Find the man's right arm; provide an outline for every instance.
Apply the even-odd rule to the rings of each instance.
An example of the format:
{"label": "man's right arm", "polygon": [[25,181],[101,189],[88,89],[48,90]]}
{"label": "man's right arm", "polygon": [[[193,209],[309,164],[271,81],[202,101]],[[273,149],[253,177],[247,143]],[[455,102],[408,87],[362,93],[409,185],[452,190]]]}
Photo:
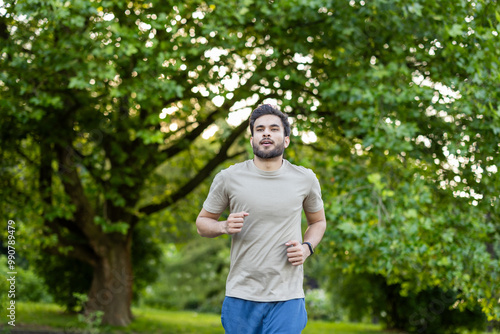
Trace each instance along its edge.
{"label": "man's right arm", "polygon": [[218,214],[212,213],[202,208],[196,220],[196,224],[198,233],[203,237],[213,238],[225,234],[232,234],[239,233],[243,227],[244,219],[249,214],[245,212],[233,213],[229,215],[227,220],[223,221],[218,221],[221,213]]}

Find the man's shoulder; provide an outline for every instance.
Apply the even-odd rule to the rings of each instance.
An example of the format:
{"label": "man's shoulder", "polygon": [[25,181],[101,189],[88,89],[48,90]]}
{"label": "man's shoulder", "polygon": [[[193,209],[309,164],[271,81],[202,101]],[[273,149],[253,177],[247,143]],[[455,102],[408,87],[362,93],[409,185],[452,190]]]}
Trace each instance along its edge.
{"label": "man's shoulder", "polygon": [[234,173],[250,169],[248,165],[251,160],[247,160],[242,162],[236,163],[220,171],[221,174],[230,175]]}
{"label": "man's shoulder", "polygon": [[302,166],[293,164],[287,160],[284,161],[287,161],[289,169],[290,170],[294,173],[301,175],[302,175],[305,177],[309,177],[313,176],[316,177],[316,175],[312,169]]}

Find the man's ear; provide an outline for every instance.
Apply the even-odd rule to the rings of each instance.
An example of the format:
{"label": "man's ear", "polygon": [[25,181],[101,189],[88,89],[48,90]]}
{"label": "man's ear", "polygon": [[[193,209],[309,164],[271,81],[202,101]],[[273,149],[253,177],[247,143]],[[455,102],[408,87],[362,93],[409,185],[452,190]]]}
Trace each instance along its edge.
{"label": "man's ear", "polygon": [[290,137],[288,136],[287,135],[284,139],[284,147],[287,148],[289,146],[290,142]]}
{"label": "man's ear", "polygon": [[250,142],[252,149],[253,147],[253,137],[250,137]]}

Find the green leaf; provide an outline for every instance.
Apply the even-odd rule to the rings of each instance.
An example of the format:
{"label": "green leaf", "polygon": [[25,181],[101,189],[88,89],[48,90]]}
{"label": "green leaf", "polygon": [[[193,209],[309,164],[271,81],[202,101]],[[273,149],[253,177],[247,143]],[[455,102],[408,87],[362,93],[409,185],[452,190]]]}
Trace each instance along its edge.
{"label": "green leaf", "polygon": [[458,24],[453,24],[453,26],[449,29],[448,30],[448,34],[452,37],[456,37],[464,34],[464,33],[462,25]]}

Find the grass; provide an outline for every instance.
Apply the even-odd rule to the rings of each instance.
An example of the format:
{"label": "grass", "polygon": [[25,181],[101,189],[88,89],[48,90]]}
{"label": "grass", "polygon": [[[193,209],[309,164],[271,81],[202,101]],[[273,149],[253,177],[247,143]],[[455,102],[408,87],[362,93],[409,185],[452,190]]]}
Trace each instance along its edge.
{"label": "grass", "polygon": [[[125,334],[219,334],[224,333],[220,320],[220,315],[183,311],[170,311],[146,308],[133,308],[134,320],[127,328],[107,327],[101,329],[101,333]],[[66,313],[63,308],[57,305],[25,302],[16,302],[16,330],[22,329],[55,330],[66,333],[76,333],[84,329],[85,325],[79,322],[77,315]],[[387,332],[382,330],[380,326],[371,324],[343,323],[336,323],[310,320],[302,334],[322,334],[326,333],[345,334],[398,334],[395,332]],[[0,325],[0,333],[5,332],[1,329],[12,329],[3,321]]]}
{"label": "grass", "polygon": [[315,321],[309,321],[307,326],[303,333],[306,334],[322,334],[326,333],[345,334],[364,334],[387,333],[389,332],[382,331],[380,325],[364,324],[342,323],[338,323]]}
{"label": "grass", "polygon": [[[224,333],[220,320],[219,314],[201,314],[193,312],[171,312],[159,310],[143,309],[136,310],[133,311],[137,319],[130,325],[131,333],[135,331],[141,332],[154,333]],[[322,334],[327,333],[348,334],[366,334],[383,333],[379,326],[362,324],[352,324],[309,321],[307,326],[303,333],[306,334]],[[168,332],[164,331],[168,328]]]}
{"label": "grass", "polygon": [[[127,328],[106,328],[101,332],[119,334],[153,334],[157,333],[194,334],[224,334],[219,314],[210,314],[182,311],[169,311],[146,308],[132,308],[135,319]],[[69,333],[73,333],[84,328],[83,324],[79,323],[76,315],[66,313],[63,308],[54,304],[46,304],[23,302],[17,302],[16,307],[16,329],[22,328],[29,329],[51,329],[63,331]],[[384,333],[379,326],[367,324],[335,323],[310,320],[303,334],[322,334],[326,333],[347,334],[380,334]]]}

